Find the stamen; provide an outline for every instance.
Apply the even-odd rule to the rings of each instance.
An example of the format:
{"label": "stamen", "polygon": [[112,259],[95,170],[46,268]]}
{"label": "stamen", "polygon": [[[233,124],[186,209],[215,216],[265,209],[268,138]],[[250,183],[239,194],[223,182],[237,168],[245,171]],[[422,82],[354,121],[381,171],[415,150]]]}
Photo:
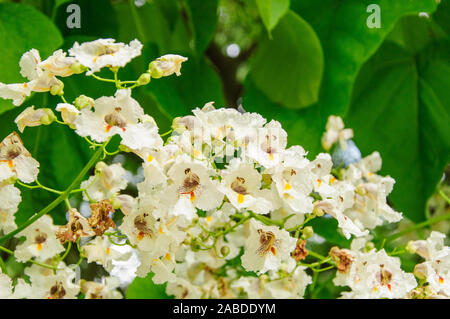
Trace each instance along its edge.
{"label": "stamen", "polygon": [[153,157],[150,153],[147,158],[148,163],[149,162],[152,162],[153,161]]}
{"label": "stamen", "polygon": [[105,129],[105,132],[108,133],[112,127],[111,125],[107,125]]}
{"label": "stamen", "polygon": [[39,243],[37,245],[37,250],[40,252],[42,249],[42,245],[43,244]]}
{"label": "stamen", "polygon": [[284,188],[286,190],[290,190],[292,188],[290,184],[288,183],[287,182]]}
{"label": "stamen", "polygon": [[244,195],[240,194],[238,194],[237,200],[239,204],[242,204],[243,203],[245,198]]}

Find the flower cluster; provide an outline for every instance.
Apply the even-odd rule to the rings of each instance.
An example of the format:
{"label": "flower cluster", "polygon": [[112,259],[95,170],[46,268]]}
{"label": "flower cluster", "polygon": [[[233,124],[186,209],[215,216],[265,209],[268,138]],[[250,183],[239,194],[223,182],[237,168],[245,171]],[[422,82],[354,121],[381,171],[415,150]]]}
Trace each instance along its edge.
{"label": "flower cluster", "polygon": [[[11,133],[0,145],[0,228],[6,235],[17,229],[16,238],[23,238],[13,253],[17,261],[34,263],[24,271],[29,277],[28,282],[20,279],[14,287],[7,274],[0,275],[1,295],[15,298],[75,298],[80,292],[87,298],[120,298],[118,277],[104,277],[97,283],[75,277],[75,270],[83,259],[102,265],[107,272],[112,272],[117,261],[127,261],[134,253],[140,260],[135,274],[143,278],[152,272],[154,284],[167,284],[166,293],[180,298],[302,298],[312,279],[307,270],[319,271],[322,264],[337,268],[336,285],[347,286],[352,290],[341,294],[345,298],[404,298],[423,293],[413,274],[403,272],[398,257],[390,257],[384,249],[367,248],[368,235],[376,226],[401,220],[403,216],[388,205],[387,198],[396,183],[392,177],[377,175],[382,163],[377,151],[363,158],[352,141],[353,131],[345,128],[341,118],[330,116],[322,142],[326,151],[333,150],[333,157],[325,151],[308,160],[306,151],[299,145],[289,146],[287,133],[276,120],[268,121],[259,114],[224,108],[216,109],[211,102],[193,110],[193,114],[173,119],[171,136],[164,140],[155,122],[132,96],[132,89],[164,76],[180,75],[181,63],[188,59],[175,55],[166,55],[151,62],[147,71],[135,81],[119,81],[116,71],[141,53],[142,45],[136,39],[128,45],[108,39],[73,45],[68,56],[60,49],[43,62],[35,49],[24,54],[20,62],[21,72],[29,81],[23,84],[0,84],[0,97],[12,99],[19,106],[31,92],[50,92],[61,97],[63,102],[55,106],[62,120],[50,109],[29,107],[17,117],[16,122],[21,133],[27,126],[48,125],[54,122],[68,126],[96,149],[95,174],[78,184],[80,188],[58,192],[68,204],[67,225],[55,225],[45,211],[29,226],[16,225],[13,219],[22,198],[16,184],[51,190],[38,182],[39,164],[26,149],[17,133]],[[425,258],[425,262],[416,266],[414,274],[427,282],[432,295],[449,296],[448,247],[443,247],[443,235],[434,232],[429,240],[411,243],[409,249]],[[354,237],[351,249],[334,247],[326,257],[305,248],[314,231],[308,222],[315,218],[336,219],[339,231],[347,238]],[[62,77],[83,72],[100,80],[115,83],[116,94],[95,99],[82,95],[70,103],[64,99]],[[126,171],[121,164],[96,161],[99,155],[112,156],[120,152],[136,154],[142,161],[143,180],[137,184],[137,197],[125,194],[127,188]],[[88,215],[71,206],[68,197],[78,191],[83,193],[83,200],[89,204]],[[72,244],[79,248],[80,263],[68,266],[63,261]],[[107,152],[106,146],[113,136],[120,136],[120,145],[116,153]],[[115,74],[114,80],[98,77],[95,73],[106,66]],[[118,222],[111,217],[119,209],[124,217]],[[302,262],[308,255],[319,260],[310,264]],[[130,250],[118,249],[125,244]]]}

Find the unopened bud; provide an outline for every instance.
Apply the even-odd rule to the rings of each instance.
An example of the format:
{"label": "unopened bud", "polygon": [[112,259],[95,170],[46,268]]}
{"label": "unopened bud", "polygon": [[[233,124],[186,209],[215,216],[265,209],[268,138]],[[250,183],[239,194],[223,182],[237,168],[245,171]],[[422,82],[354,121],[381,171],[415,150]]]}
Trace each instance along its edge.
{"label": "unopened bud", "polygon": [[227,246],[222,246],[220,250],[223,257],[227,256],[230,252],[230,248]]}
{"label": "unopened bud", "polygon": [[303,238],[306,239],[310,238],[314,235],[314,231],[312,226],[308,226],[306,227],[302,230]]}
{"label": "unopened bud", "polygon": [[43,125],[48,125],[55,121],[56,119],[56,117],[51,109],[47,108],[44,108],[43,110],[46,114],[43,116],[42,116],[40,120]]}
{"label": "unopened bud", "polygon": [[89,97],[84,95],[80,95],[75,99],[74,104],[80,110],[84,108],[90,108],[94,106],[94,101],[93,99]]}
{"label": "unopened bud", "polygon": [[111,67],[113,66],[109,67],[109,68],[113,73],[117,73],[119,71],[119,67],[117,66]]}
{"label": "unopened bud", "polygon": [[120,151],[128,153],[133,151],[128,147],[122,144],[120,144],[118,148]]}
{"label": "unopened bud", "polygon": [[366,252],[370,251],[375,248],[375,246],[373,242],[367,242],[364,248],[364,249]]}
{"label": "unopened bud", "polygon": [[138,78],[137,83],[137,85],[140,86],[148,84],[151,80],[151,74],[149,73],[144,73]]}
{"label": "unopened bud", "polygon": [[187,58],[179,55],[169,54],[161,57],[155,60],[150,63],[148,71],[151,75],[151,77],[156,78],[160,78],[164,76],[168,76],[174,73],[178,76],[182,74],[180,71],[182,62],[186,61]]}
{"label": "unopened bud", "polygon": [[70,67],[71,71],[75,74],[80,74],[88,70],[88,68],[78,62],[74,62]]}
{"label": "unopened bud", "polygon": [[358,185],[355,190],[355,194],[356,193],[362,196],[368,195],[366,194],[368,193],[366,189],[367,188],[362,187],[364,186]]}
{"label": "unopened bud", "polygon": [[107,166],[107,164],[106,163],[101,161],[102,162],[98,162],[95,167],[96,172],[97,172],[101,173]]}
{"label": "unopened bud", "polygon": [[50,89],[50,93],[53,95],[60,95],[60,96],[64,94],[64,85],[62,81],[58,80],[58,84],[53,85]]}
{"label": "unopened bud", "polygon": [[427,268],[425,264],[426,263],[420,263],[422,264],[417,264],[414,269],[414,274],[417,278],[422,279],[426,279],[427,277]]}
{"label": "unopened bud", "polygon": [[26,127],[33,127],[41,125],[48,125],[55,121],[56,117],[51,109],[47,108],[41,108],[34,110],[34,106],[30,106],[23,111],[15,120],[15,124],[16,123],[20,132],[23,132]]}
{"label": "unopened bud", "polygon": [[322,209],[318,207],[314,207],[313,212],[314,215],[318,217],[320,217],[324,215],[324,213],[323,209]]}

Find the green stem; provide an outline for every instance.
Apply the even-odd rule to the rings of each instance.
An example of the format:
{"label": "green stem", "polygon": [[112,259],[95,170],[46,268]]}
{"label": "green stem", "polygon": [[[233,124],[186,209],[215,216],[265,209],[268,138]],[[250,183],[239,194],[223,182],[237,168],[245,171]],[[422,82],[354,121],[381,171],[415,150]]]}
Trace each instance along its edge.
{"label": "green stem", "polygon": [[95,73],[91,74],[91,76],[100,81],[114,83],[116,83],[116,81],[112,79],[108,79],[104,78],[101,77],[96,75],[94,74]]}
{"label": "green stem", "polygon": [[309,250],[308,249],[308,254],[316,258],[321,260],[322,261],[327,259],[327,257],[321,255],[313,251]]}
{"label": "green stem", "polygon": [[396,239],[404,235],[424,227],[430,225],[440,222],[444,220],[450,219],[450,213],[444,215],[442,215],[428,220],[418,224],[412,226],[404,230],[390,236],[386,238],[386,242],[388,242]]}
{"label": "green stem", "polygon": [[62,261],[67,257],[68,253],[69,253],[72,246],[72,242],[69,241],[68,244],[67,248],[63,256],[62,257],[61,256],[59,260]]}
{"label": "green stem", "polygon": [[275,225],[281,228],[283,227],[283,222],[281,221],[276,221],[259,214],[249,211],[251,217],[262,222],[267,225]]}
{"label": "green stem", "polygon": [[446,200],[449,205],[450,203],[450,198],[446,196],[446,194],[441,190],[443,189],[439,189],[439,191],[438,191],[441,196]]}
{"label": "green stem", "polygon": [[[36,261],[32,259],[30,259],[26,262],[30,262],[32,263],[40,266],[46,268],[54,270],[59,270],[55,267],[57,266],[53,266],[46,264],[41,263]],[[2,246],[0,246],[0,250],[5,252],[13,256],[14,256],[14,252]]]}
{"label": "green stem", "polygon": [[102,153],[104,148],[100,148],[96,150],[96,151],[88,162],[78,175],[64,192],[52,202],[20,226],[15,230],[11,232],[0,238],[0,243],[4,242],[19,233],[26,228],[32,224],[41,217],[51,211],[67,198],[73,188],[74,188],[78,185],[89,170],[95,163]]}

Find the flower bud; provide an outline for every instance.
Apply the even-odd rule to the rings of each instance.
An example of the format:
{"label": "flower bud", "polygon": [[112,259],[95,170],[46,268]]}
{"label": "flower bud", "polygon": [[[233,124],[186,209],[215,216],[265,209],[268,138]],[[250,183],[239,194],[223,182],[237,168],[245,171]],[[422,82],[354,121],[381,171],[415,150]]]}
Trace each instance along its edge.
{"label": "flower bud", "polygon": [[317,207],[314,207],[313,211],[313,215],[318,216],[316,217],[320,217],[324,215],[324,211],[323,209],[316,206]]}
{"label": "flower bud", "polygon": [[364,248],[365,251],[368,252],[375,248],[375,246],[373,242],[367,242]]}
{"label": "flower bud", "polygon": [[314,235],[314,231],[312,226],[307,226],[302,230],[303,238],[306,239],[310,238]]}
{"label": "flower bud", "polygon": [[104,162],[101,161],[97,163],[95,167],[96,174],[97,172],[100,173],[107,167],[107,164]]}
{"label": "flower bud", "polygon": [[25,127],[33,127],[41,125],[48,125],[55,121],[56,117],[51,109],[45,108],[40,108],[35,111],[34,106],[30,106],[23,111],[15,120],[15,124],[16,123],[20,132],[24,131]]}
{"label": "flower bud", "polygon": [[62,81],[58,80],[58,84],[53,85],[50,89],[50,93],[53,95],[60,95],[60,96],[64,94],[64,85]]}
{"label": "flower bud", "polygon": [[422,279],[426,279],[427,277],[427,273],[428,271],[426,266],[425,263],[423,263],[415,265],[414,270],[414,274],[417,278]]}
{"label": "flower bud", "polygon": [[124,152],[129,153],[133,151],[128,147],[122,144],[120,144],[118,148],[121,152]]}
{"label": "flower bud", "polygon": [[94,101],[93,99],[89,97],[84,95],[80,95],[75,99],[74,104],[80,110],[87,107],[90,108],[94,106]]}
{"label": "flower bud", "polygon": [[221,253],[223,257],[225,257],[230,253],[230,249],[229,247],[225,245],[226,246],[222,246],[220,250]]}
{"label": "flower bud", "polygon": [[367,195],[368,191],[367,193],[366,187],[365,189],[362,185],[358,185],[355,190],[355,194],[356,193],[362,196],[363,196]]}
{"label": "flower bud", "polygon": [[149,73],[144,73],[138,78],[137,83],[137,85],[140,86],[148,84],[151,80],[151,74]]}
{"label": "flower bud", "polygon": [[178,76],[182,74],[180,71],[182,62],[186,61],[188,58],[178,55],[168,54],[161,57],[155,60],[150,63],[148,71],[151,75],[151,77],[156,78],[160,78],[164,76],[168,76],[174,73]]}
{"label": "flower bud", "polygon": [[119,71],[119,67],[117,66],[112,66],[108,68],[112,71],[110,72],[117,73]]}
{"label": "flower bud", "polygon": [[70,67],[71,71],[75,74],[79,74],[83,73],[89,69],[80,63],[78,62],[74,62]]}

